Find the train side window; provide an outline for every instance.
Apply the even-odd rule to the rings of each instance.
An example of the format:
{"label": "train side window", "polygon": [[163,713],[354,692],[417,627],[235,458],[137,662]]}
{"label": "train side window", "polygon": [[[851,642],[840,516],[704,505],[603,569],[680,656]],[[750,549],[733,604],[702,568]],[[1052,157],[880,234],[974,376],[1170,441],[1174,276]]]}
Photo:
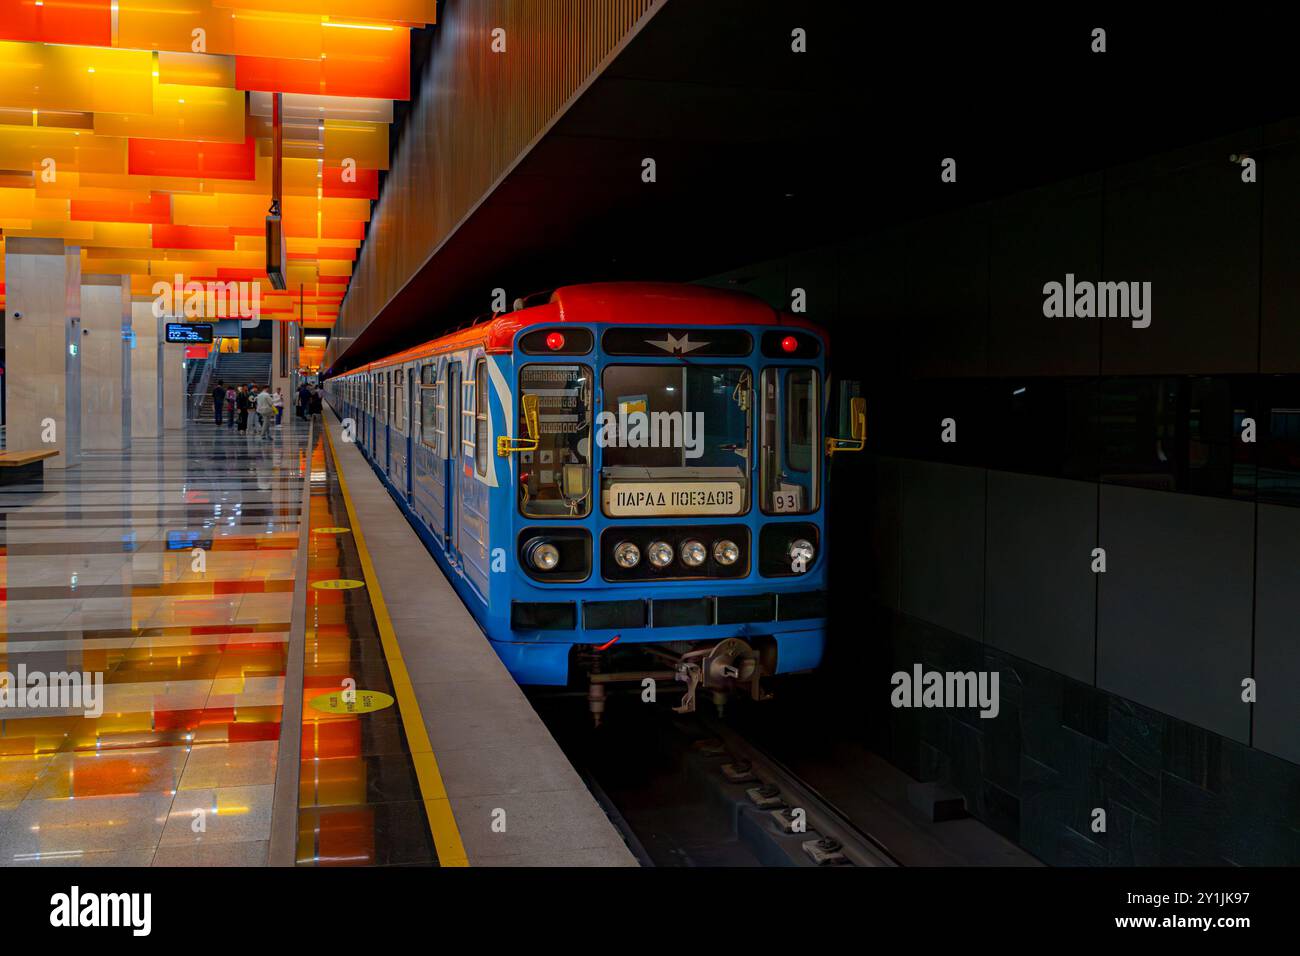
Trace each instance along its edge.
{"label": "train side window", "polygon": [[766,514],[811,513],[819,507],[821,456],[819,452],[820,418],[820,376],[815,369],[805,367],[793,368],[770,367],[763,370],[761,381],[761,439],[760,456],[761,508]]}
{"label": "train side window", "polygon": [[420,372],[421,418],[421,441],[438,455],[437,398],[436,365],[431,363],[423,366]]}
{"label": "train side window", "polygon": [[474,433],[476,470],[479,475],[485,476],[488,470],[489,440],[488,414],[489,406],[487,367],[485,359],[480,358],[476,364],[475,373],[475,429]]}
{"label": "train side window", "polygon": [[405,370],[401,367],[392,372],[393,406],[393,414],[395,427],[400,431],[406,431],[405,389],[404,384]]}

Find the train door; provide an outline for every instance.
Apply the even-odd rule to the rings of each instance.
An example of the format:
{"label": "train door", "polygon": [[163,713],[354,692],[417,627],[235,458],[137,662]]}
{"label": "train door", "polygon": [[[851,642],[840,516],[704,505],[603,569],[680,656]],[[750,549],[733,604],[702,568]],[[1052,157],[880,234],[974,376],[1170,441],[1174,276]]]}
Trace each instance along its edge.
{"label": "train door", "polygon": [[416,431],[419,413],[416,400],[417,392],[416,373],[414,367],[409,367],[402,372],[406,377],[406,391],[404,399],[406,403],[404,415],[407,425],[405,441],[406,445],[405,493],[408,503],[412,500],[413,488],[414,459],[416,444]]}
{"label": "train door", "polygon": [[367,447],[372,463],[375,459],[376,448],[375,439],[375,423],[376,413],[374,374],[369,372],[366,376],[366,412],[367,434]]}
{"label": "train door", "polygon": [[386,476],[391,476],[392,469],[393,419],[393,373],[391,370],[381,373],[381,384],[384,395],[383,405],[384,413],[383,447],[382,451],[383,459],[383,471]]}
{"label": "train door", "polygon": [[449,558],[455,565],[460,563],[459,533],[461,508],[462,484],[465,479],[461,472],[461,445],[462,371],[461,362],[449,362],[447,374],[447,457],[445,465],[447,469],[447,513],[446,536]]}
{"label": "train door", "polygon": [[379,373],[371,373],[370,378],[371,405],[370,416],[371,444],[370,442],[371,461],[377,465],[379,444],[378,438],[380,414],[380,400]]}

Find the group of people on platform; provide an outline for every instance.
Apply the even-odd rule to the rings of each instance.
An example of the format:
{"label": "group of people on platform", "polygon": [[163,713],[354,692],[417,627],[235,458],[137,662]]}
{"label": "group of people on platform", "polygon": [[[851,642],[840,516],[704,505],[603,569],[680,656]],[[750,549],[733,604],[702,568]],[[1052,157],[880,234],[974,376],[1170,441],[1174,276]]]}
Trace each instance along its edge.
{"label": "group of people on platform", "polygon": [[[236,429],[240,433],[248,432],[250,416],[254,417],[253,434],[269,439],[273,428],[282,425],[284,399],[281,388],[275,388],[273,394],[269,387],[251,384],[227,387],[224,381],[219,381],[212,390],[215,425]],[[320,414],[322,410],[322,389],[304,383],[298,388],[296,414],[300,420],[307,420],[309,416]]]}

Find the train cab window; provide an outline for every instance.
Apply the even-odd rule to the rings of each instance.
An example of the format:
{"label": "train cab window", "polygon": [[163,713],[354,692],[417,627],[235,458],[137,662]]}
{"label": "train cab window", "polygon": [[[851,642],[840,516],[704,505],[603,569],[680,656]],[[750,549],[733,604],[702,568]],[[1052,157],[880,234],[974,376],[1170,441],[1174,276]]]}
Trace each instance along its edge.
{"label": "train cab window", "polygon": [[610,517],[640,517],[660,515],[733,515],[748,512],[751,433],[752,374],[743,367],[693,365],[610,365],[602,373],[603,406],[597,438],[602,450],[601,489],[603,511]]}
{"label": "train cab window", "polygon": [[[536,518],[583,517],[590,513],[592,399],[594,387],[593,371],[586,365],[532,364],[520,369],[519,395],[536,394],[539,400],[539,442],[537,450],[521,452],[519,460],[519,497],[521,514]],[[516,436],[526,436],[528,432],[520,401],[515,431]]]}
{"label": "train cab window", "polygon": [[438,411],[438,385],[436,377],[436,365],[431,363],[422,367],[420,375],[421,411],[421,441],[436,454],[440,454],[439,448]]}
{"label": "train cab window", "polygon": [[489,401],[487,367],[485,359],[478,359],[475,370],[475,429],[474,434],[476,470],[479,475],[486,475],[488,470],[489,450]]}
{"label": "train cab window", "polygon": [[820,375],[812,368],[773,368],[764,369],[761,382],[761,410],[760,487],[762,510],[768,514],[810,513],[819,507],[821,462],[820,445]]}

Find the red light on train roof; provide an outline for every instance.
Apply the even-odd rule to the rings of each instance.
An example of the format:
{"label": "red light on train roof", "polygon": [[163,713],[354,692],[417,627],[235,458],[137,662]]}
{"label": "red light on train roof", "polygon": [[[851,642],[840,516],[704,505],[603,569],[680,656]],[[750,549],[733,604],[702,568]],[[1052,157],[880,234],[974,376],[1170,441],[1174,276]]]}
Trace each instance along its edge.
{"label": "red light on train roof", "polygon": [[557,351],[564,348],[565,344],[565,338],[560,332],[552,332],[546,336],[546,346],[553,351]]}
{"label": "red light on train roof", "polygon": [[799,344],[797,340],[794,336],[787,336],[782,339],[780,344],[783,351],[789,353],[796,351]]}

